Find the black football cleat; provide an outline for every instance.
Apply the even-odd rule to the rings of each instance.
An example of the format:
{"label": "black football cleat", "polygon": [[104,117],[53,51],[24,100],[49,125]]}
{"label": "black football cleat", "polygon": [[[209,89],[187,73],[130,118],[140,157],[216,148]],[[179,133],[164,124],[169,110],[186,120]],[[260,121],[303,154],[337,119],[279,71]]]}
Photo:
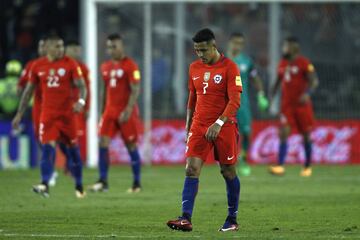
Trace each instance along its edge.
{"label": "black football cleat", "polygon": [[235,218],[227,217],[227,220],[226,218],[224,225],[218,230],[221,232],[234,231],[238,231],[239,229],[238,223],[237,223]]}
{"label": "black football cleat", "polygon": [[35,185],[32,187],[32,191],[37,194],[38,194],[43,197],[45,198],[49,198],[50,197],[49,192],[49,187],[45,184],[37,184],[39,185]]}

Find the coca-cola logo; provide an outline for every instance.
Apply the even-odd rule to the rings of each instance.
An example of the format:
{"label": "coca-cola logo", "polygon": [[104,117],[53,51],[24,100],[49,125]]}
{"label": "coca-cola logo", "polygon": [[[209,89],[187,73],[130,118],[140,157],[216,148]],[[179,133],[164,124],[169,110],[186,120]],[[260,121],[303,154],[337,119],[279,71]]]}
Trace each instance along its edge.
{"label": "coca-cola logo", "polygon": [[[313,141],[312,161],[316,163],[346,163],[351,161],[351,137],[357,132],[357,128],[347,127],[347,126],[338,128],[331,126],[319,126],[311,134],[311,138]],[[277,156],[279,143],[278,128],[274,126],[269,126],[262,130],[254,137],[250,153],[250,158],[257,163],[269,163],[277,161]],[[288,142],[288,153],[286,159],[286,163],[299,163],[304,161],[305,157],[302,135],[297,134],[289,137]]]}

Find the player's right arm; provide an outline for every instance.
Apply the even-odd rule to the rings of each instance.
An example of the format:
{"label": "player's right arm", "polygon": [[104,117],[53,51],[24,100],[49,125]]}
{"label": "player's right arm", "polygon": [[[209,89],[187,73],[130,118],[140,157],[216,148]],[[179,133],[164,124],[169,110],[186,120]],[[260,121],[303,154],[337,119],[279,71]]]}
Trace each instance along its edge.
{"label": "player's right arm", "polygon": [[31,82],[28,82],[22,94],[20,102],[18,108],[17,112],[12,122],[12,125],[13,129],[17,130],[19,128],[19,124],[27,107],[35,88],[35,84]]}
{"label": "player's right arm", "polygon": [[100,88],[99,96],[100,98],[100,102],[99,100],[100,106],[99,105],[100,111],[100,112],[102,115],[105,109],[106,101],[106,94],[107,86],[109,78],[109,72],[106,68],[106,64],[104,63],[103,63],[100,68],[101,68],[101,74],[103,81],[104,84]]}
{"label": "player's right arm", "polygon": [[185,141],[186,143],[188,139],[188,135],[191,127],[193,115],[194,111],[195,111],[196,101],[197,100],[196,91],[192,80],[190,70],[189,72],[188,83],[189,93],[187,106],[186,123],[185,129],[186,131],[186,136]]}

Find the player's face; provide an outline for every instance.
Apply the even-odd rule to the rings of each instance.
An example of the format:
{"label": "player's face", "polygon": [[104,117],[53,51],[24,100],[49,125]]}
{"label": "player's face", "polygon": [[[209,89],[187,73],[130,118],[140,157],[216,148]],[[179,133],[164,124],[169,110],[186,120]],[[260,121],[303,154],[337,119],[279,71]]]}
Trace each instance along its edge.
{"label": "player's face", "polygon": [[62,57],[64,54],[64,44],[63,40],[49,40],[51,41],[47,41],[47,54],[54,58],[54,59],[58,59]]}
{"label": "player's face", "polygon": [[71,45],[66,47],[66,55],[67,55],[75,59],[79,59],[81,55],[81,47],[77,45]]}
{"label": "player's face", "polygon": [[213,60],[216,55],[216,48],[213,42],[201,42],[199,43],[194,43],[194,48],[195,52],[202,62],[206,64],[212,63]]}
{"label": "player's face", "polygon": [[108,40],[107,43],[107,51],[109,55],[110,55],[112,59],[121,59],[123,55],[123,44],[121,40]]}
{"label": "player's face", "polygon": [[40,40],[38,44],[38,55],[41,56],[45,56],[46,54],[46,47],[45,42],[44,40]]}
{"label": "player's face", "polygon": [[292,57],[296,54],[297,48],[297,44],[286,41],[284,41],[282,49],[282,53],[284,58],[288,59]]}
{"label": "player's face", "polygon": [[229,51],[235,56],[242,52],[244,48],[245,44],[245,41],[243,37],[233,37],[229,42]]}

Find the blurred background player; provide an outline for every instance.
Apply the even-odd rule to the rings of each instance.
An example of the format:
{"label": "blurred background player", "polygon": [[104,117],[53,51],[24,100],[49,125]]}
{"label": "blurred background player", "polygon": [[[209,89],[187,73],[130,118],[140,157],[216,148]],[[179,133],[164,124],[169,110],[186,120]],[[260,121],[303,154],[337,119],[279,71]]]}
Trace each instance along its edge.
{"label": "blurred background player", "polygon": [[280,61],[278,67],[278,75],[277,80],[273,88],[271,99],[275,95],[281,85],[281,91],[280,136],[280,140],[278,161],[278,165],[270,167],[270,172],[275,175],[281,175],[285,173],[284,165],[288,147],[287,143],[287,139],[292,130],[297,130],[303,135],[305,154],[305,160],[304,167],[300,174],[302,176],[307,177],[312,175],[311,165],[312,143],[310,136],[311,131],[314,125],[314,117],[313,108],[311,100],[311,94],[314,92],[318,85],[318,78],[313,65],[308,59],[300,54],[300,46],[296,37],[287,37],[284,42],[282,49],[283,57]]}
{"label": "blurred background player", "polygon": [[239,156],[239,161],[238,166],[239,174],[246,176],[250,175],[251,171],[250,167],[247,163],[247,156],[250,145],[251,124],[252,122],[251,110],[249,96],[249,82],[252,81],[257,91],[257,99],[258,107],[261,111],[265,111],[268,107],[269,103],[264,93],[262,81],[256,70],[253,62],[251,58],[244,52],[245,44],[245,36],[241,33],[236,32],[231,34],[230,39],[228,45],[228,49],[227,53],[228,57],[232,59],[238,66],[240,70],[243,87],[243,91],[241,95],[241,106],[237,112],[237,119],[239,131],[242,139],[241,144],[241,153]]}
{"label": "blurred background player", "polygon": [[[41,112],[39,130],[39,136],[42,147],[41,172],[41,184],[33,186],[33,191],[45,197],[49,197],[49,181],[54,169],[55,153],[56,141],[63,141],[67,143],[71,156],[73,162],[72,167],[72,173],[75,179],[75,192],[77,197],[81,198],[85,196],[82,183],[82,163],[77,143],[77,139],[75,119],[75,113],[81,112],[85,106],[86,92],[85,82],[82,78],[82,73],[80,68],[74,60],[64,55],[64,44],[62,39],[56,36],[51,36],[46,39],[46,57],[41,58],[36,61],[31,68],[30,77],[22,96],[17,113],[12,122],[13,128],[17,129],[22,118],[27,105],[37,84],[41,87]],[[80,90],[80,99],[74,104],[71,97],[73,85]]]}
{"label": "blurred background player", "polygon": [[0,79],[0,107],[3,114],[2,118],[9,119],[13,118],[19,103],[19,99],[17,95],[17,83],[21,73],[22,67],[21,63],[17,60],[11,60],[6,63],[5,74],[6,74],[4,78]]}
{"label": "blurred background player", "polygon": [[[80,45],[77,41],[72,40],[67,42],[65,52],[66,55],[74,59],[78,64],[81,69],[86,86],[87,93],[86,102],[83,112],[76,115],[77,132],[79,141],[79,146],[82,160],[86,160],[87,132],[87,119],[89,114],[90,100],[89,76],[89,70],[87,66],[81,61],[82,49]],[[71,160],[71,155],[67,149],[65,144],[59,142],[59,145],[62,151],[66,156],[66,164],[65,168],[66,172],[70,170],[72,161]],[[76,102],[79,98],[79,91],[75,88],[73,92],[74,102]]]}
{"label": "blurred background player", "polygon": [[108,189],[109,148],[110,140],[119,132],[124,141],[130,156],[133,176],[133,186],[127,191],[130,193],[138,193],[141,189],[140,179],[141,161],[137,146],[138,134],[137,126],[139,121],[139,112],[137,102],[140,91],[140,72],[137,65],[133,59],[125,55],[122,37],[118,34],[110,34],[107,39],[107,50],[112,60],[105,61],[101,66],[101,72],[105,87],[106,99],[103,97],[105,108],[102,115],[99,126],[100,143],[99,156],[99,178],[98,182],[91,186],[91,190],[96,192],[103,191]]}
{"label": "blurred background player", "polygon": [[214,33],[209,29],[202,29],[193,37],[194,47],[196,53],[199,59],[190,65],[188,81],[189,87],[189,94],[186,123],[187,138],[186,155],[186,174],[182,196],[182,215],[177,219],[168,221],[167,224],[171,229],[185,231],[192,231],[192,225],[191,220],[195,199],[198,189],[200,172],[204,162],[205,162],[210,151],[214,148],[216,157],[220,161],[221,172],[225,180],[226,184],[228,203],[228,215],[223,226],[218,231],[238,231],[237,217],[239,197],[240,195],[240,182],[236,172],[237,153],[238,149],[237,145],[238,133],[236,125],[236,112],[240,105],[240,100],[242,88],[240,73],[236,64],[217,50]]}

